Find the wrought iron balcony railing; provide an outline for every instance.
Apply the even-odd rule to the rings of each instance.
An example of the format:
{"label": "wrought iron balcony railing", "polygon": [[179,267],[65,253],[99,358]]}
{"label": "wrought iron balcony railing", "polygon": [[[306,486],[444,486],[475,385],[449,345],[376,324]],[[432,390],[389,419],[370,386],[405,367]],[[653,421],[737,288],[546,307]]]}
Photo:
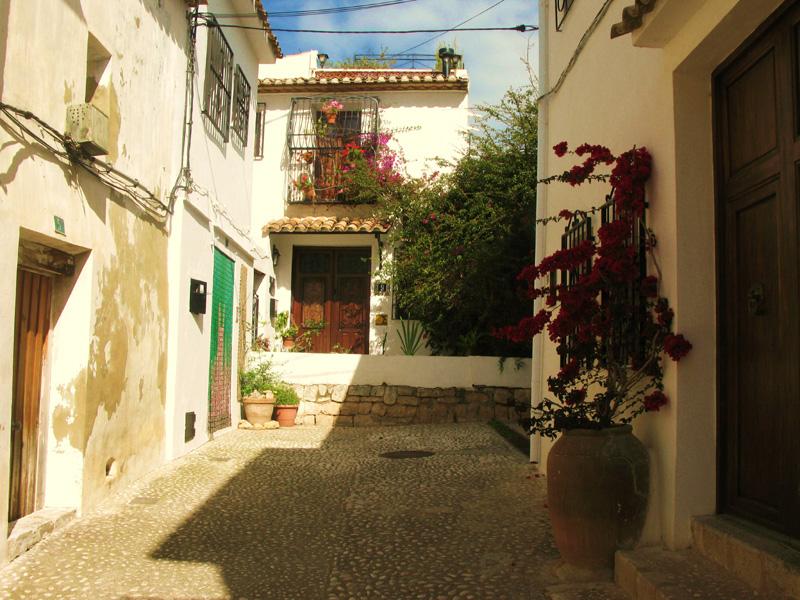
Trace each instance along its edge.
{"label": "wrought iron balcony railing", "polygon": [[340,97],[301,97],[293,99],[289,121],[287,141],[288,157],[288,203],[333,203],[347,201],[342,186],[343,150],[348,143],[360,143],[377,135],[379,126],[378,102],[376,98],[357,96]]}

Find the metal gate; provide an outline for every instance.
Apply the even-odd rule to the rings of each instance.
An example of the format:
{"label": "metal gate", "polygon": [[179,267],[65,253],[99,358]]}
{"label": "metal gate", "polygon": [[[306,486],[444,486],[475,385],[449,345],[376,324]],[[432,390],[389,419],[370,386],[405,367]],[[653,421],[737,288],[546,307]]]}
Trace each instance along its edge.
{"label": "metal gate", "polygon": [[231,425],[230,405],[231,401],[232,363],[233,296],[234,282],[234,262],[216,248],[214,254],[214,268],[211,310],[211,338],[209,392],[209,406],[208,427],[210,433]]}

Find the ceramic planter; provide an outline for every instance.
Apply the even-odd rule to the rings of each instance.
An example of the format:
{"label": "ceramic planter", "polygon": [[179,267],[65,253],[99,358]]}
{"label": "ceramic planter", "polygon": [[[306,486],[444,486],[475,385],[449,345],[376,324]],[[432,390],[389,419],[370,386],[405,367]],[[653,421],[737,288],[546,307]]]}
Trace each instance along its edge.
{"label": "ceramic planter", "polygon": [[295,425],[295,420],[298,410],[298,405],[276,405],[275,417],[281,427],[291,427]]}
{"label": "ceramic planter", "polygon": [[630,424],[601,430],[579,429],[565,431],[552,447],[547,460],[548,505],[556,544],[565,563],[578,569],[596,570],[613,568],[615,551],[619,549],[631,548],[639,539],[645,520],[649,488],[649,457],[642,443],[634,436]]}
{"label": "ceramic planter", "polygon": [[244,398],[243,403],[245,415],[245,419],[250,423],[254,425],[268,423],[272,418],[273,411],[275,400],[274,395],[270,390],[263,393],[256,392]]}

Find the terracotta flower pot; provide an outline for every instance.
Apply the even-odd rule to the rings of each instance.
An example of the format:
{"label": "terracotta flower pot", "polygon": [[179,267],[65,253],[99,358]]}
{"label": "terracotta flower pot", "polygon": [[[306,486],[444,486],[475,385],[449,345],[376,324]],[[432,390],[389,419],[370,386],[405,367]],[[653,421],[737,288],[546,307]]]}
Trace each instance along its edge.
{"label": "terracotta flower pot", "polygon": [[304,198],[307,200],[313,201],[316,197],[316,192],[314,188],[310,187],[311,188],[306,188],[303,190]]}
{"label": "terracotta flower pot", "polygon": [[552,447],[547,461],[548,505],[556,544],[565,563],[579,569],[595,570],[613,568],[615,550],[632,547],[639,539],[645,520],[649,489],[649,457],[642,443],[634,436],[630,424],[601,430],[579,429],[565,431]]}
{"label": "terracotta flower pot", "polygon": [[330,124],[334,124],[336,123],[337,115],[336,113],[326,114],[327,123]]}
{"label": "terracotta flower pot", "polygon": [[283,348],[288,350],[291,349],[295,346],[295,340],[294,338],[290,338],[286,337],[288,338],[283,338]]}
{"label": "terracotta flower pot", "polygon": [[263,393],[257,392],[248,396],[243,399],[243,403],[246,420],[253,425],[266,423],[271,420],[275,401],[274,395],[270,390]]}
{"label": "terracotta flower pot", "polygon": [[295,425],[295,420],[298,410],[298,405],[276,405],[275,417],[281,427],[291,427]]}

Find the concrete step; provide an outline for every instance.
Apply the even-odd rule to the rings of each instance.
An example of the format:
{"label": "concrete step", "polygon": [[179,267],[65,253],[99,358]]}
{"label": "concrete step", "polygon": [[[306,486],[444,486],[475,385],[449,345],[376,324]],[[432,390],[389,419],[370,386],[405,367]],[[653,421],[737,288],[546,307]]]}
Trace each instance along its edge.
{"label": "concrete step", "polygon": [[692,530],[695,550],[702,555],[720,565],[763,594],[772,594],[782,598],[800,599],[800,542],[791,539],[771,531],[726,515],[712,515],[693,519]]}
{"label": "concrete step", "polygon": [[629,600],[628,596],[621,588],[610,582],[594,582],[592,583],[572,583],[556,585],[548,587],[545,591],[545,595],[548,600]]}
{"label": "concrete step", "polygon": [[615,563],[615,581],[634,600],[747,600],[755,598],[762,600],[785,600],[786,596],[761,593],[738,579],[724,568],[693,550],[669,551],[659,548],[643,548],[638,550],[617,552]]}

